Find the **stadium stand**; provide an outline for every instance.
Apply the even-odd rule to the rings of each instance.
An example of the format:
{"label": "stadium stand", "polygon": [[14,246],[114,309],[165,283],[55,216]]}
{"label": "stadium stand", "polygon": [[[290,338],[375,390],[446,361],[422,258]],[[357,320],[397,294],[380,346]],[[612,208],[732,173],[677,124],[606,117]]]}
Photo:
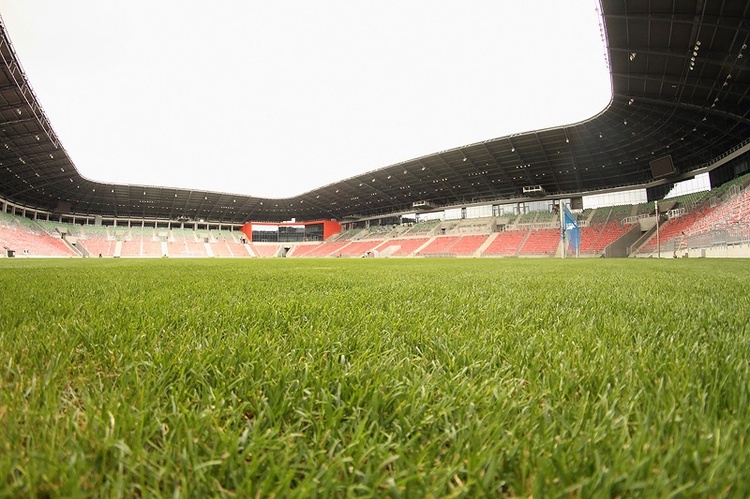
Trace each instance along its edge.
{"label": "stadium stand", "polygon": [[[290,251],[287,256],[292,257],[303,257],[307,253],[312,251],[324,243],[320,242],[306,242],[293,245]],[[333,242],[331,239],[329,242]]]}
{"label": "stadium stand", "polygon": [[5,250],[7,255],[12,254],[16,256],[39,256],[62,257],[78,256],[75,251],[68,247],[60,238],[56,238],[43,231],[32,232],[19,224],[16,227],[0,224],[0,244]]}
{"label": "stadium stand", "polygon": [[481,246],[487,242],[488,234],[472,234],[463,236],[456,241],[450,249],[450,252],[458,256],[473,256],[477,253]]}
{"label": "stadium stand", "polygon": [[196,257],[207,256],[207,250],[204,242],[194,230],[188,229],[172,229],[168,244],[168,253],[170,257]]}
{"label": "stadium stand", "polygon": [[138,257],[142,256],[142,231],[138,228],[131,228],[124,231],[124,237],[120,240],[121,244],[120,245],[119,256],[126,257]]}
{"label": "stadium stand", "polygon": [[[345,231],[324,242],[290,244],[264,243],[244,244],[237,239],[243,236],[241,232],[179,228],[82,225],[50,220],[35,220],[0,212],[0,242],[6,255],[9,249],[17,256],[159,257],[166,255],[174,257],[318,257],[434,257],[459,256],[514,257],[518,256],[541,257],[558,255],[560,236],[556,214],[544,211],[515,216],[511,220],[506,217],[424,222],[417,224],[386,225]],[[710,191],[684,195],[660,202],[661,221],[659,235],[661,250],[668,253],[686,250],[693,246],[750,240],[750,175],[745,175]],[[639,204],[604,207],[577,212],[581,235],[580,256],[610,255],[607,248],[637,227],[645,232],[640,243],[629,248],[633,255],[649,255],[658,251],[655,230],[647,231],[656,222],[651,202]],[[416,230],[422,237],[407,236]],[[502,227],[509,229],[494,232]]]}
{"label": "stadium stand", "polygon": [[307,251],[296,256],[313,257],[338,256],[341,249],[350,242],[346,240],[337,240],[335,241],[327,241],[313,246]]}
{"label": "stadium stand", "polygon": [[670,243],[670,251],[674,246],[674,242],[678,237],[681,241],[685,237],[686,231],[699,219],[704,216],[707,216],[714,210],[708,206],[701,208],[697,208],[693,211],[683,215],[672,217],[665,223],[660,226],[658,237],[655,233],[639,250],[640,253],[651,253],[657,251],[657,239],[663,251],[666,251],[666,244]]}
{"label": "stadium stand", "polygon": [[525,256],[554,256],[557,252],[560,241],[560,229],[539,229],[530,231],[529,236],[520,248],[518,254]]}
{"label": "stadium stand", "polygon": [[402,236],[422,236],[424,235],[433,234],[434,230],[442,223],[440,220],[431,220],[427,221],[421,222],[415,224],[407,231]]}
{"label": "stadium stand", "polygon": [[356,228],[352,229],[346,229],[335,235],[330,238],[332,240],[351,240],[356,239],[361,237],[368,232],[368,229]]}
{"label": "stadium stand", "polygon": [[228,248],[230,252],[233,257],[248,257],[255,256],[251,249],[249,245],[243,243],[238,240],[236,235],[233,231],[228,233],[224,233],[224,243]]}
{"label": "stadium stand", "polygon": [[84,226],[82,229],[82,236],[76,241],[86,249],[88,256],[95,257],[100,255],[103,257],[113,257],[116,243],[113,237],[109,236],[107,227],[99,226]]}
{"label": "stadium stand", "polygon": [[452,256],[448,249],[459,240],[459,236],[442,236],[440,237],[436,237],[429,242],[426,246],[417,252],[418,255],[423,256]]}
{"label": "stadium stand", "polygon": [[462,220],[453,231],[453,233],[462,234],[488,234],[492,232],[495,221],[495,217],[487,217],[483,218],[471,219]]}
{"label": "stadium stand", "polygon": [[581,241],[580,252],[588,254],[599,254],[610,244],[615,241],[631,229],[632,225],[624,224],[619,221],[611,221],[607,223],[589,223],[586,227],[581,229]]}
{"label": "stadium stand", "polygon": [[519,249],[529,234],[530,231],[511,230],[498,233],[494,239],[484,251],[483,256],[502,256],[507,257],[514,256],[518,256]]}
{"label": "stadium stand", "polygon": [[231,257],[235,256],[227,242],[226,238],[221,234],[212,232],[210,235],[210,239],[209,244],[211,251],[212,255],[216,257]]}
{"label": "stadium stand", "polygon": [[276,257],[281,249],[282,245],[278,244],[270,243],[253,243],[249,245],[254,255],[261,257],[267,258],[272,257]]}
{"label": "stadium stand", "polygon": [[[386,238],[393,230],[393,228],[389,226],[374,226],[362,231],[355,231],[356,233],[352,237],[346,238],[351,240],[360,239],[379,239]],[[339,239],[344,239],[343,237]]]}
{"label": "stadium stand", "polygon": [[349,242],[349,243],[338,251],[339,255],[345,257],[359,257],[370,256],[382,242],[381,240],[368,239],[366,240]]}
{"label": "stadium stand", "polygon": [[417,237],[415,238],[399,238],[387,241],[387,242],[379,247],[378,246],[381,256],[394,256],[398,257],[403,256],[410,256],[426,243],[430,240],[430,238],[424,237]]}
{"label": "stadium stand", "polygon": [[718,205],[710,212],[700,217],[697,217],[694,223],[686,230],[686,235],[691,236],[696,235],[713,230],[729,228],[734,225],[750,222],[748,218],[748,201],[750,198],[750,191],[745,189]]}
{"label": "stadium stand", "polygon": [[487,234],[473,234],[462,236],[438,236],[433,239],[425,247],[418,251],[418,256],[473,256],[486,241],[488,236]]}

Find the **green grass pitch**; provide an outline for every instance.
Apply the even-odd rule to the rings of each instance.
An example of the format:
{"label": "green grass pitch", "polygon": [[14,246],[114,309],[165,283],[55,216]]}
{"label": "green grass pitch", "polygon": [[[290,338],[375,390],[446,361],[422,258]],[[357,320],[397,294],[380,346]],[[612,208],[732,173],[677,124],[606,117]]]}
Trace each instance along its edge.
{"label": "green grass pitch", "polygon": [[630,495],[749,496],[750,490],[750,265],[744,260],[321,259],[309,260],[6,260],[0,263],[0,496],[377,496],[626,496]]}

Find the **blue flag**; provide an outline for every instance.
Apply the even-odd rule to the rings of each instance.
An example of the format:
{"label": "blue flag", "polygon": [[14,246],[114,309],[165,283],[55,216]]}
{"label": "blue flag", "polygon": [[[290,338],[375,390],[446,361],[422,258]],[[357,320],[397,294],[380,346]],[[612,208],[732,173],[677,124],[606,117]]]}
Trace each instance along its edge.
{"label": "blue flag", "polygon": [[573,250],[578,250],[580,243],[580,234],[577,222],[575,216],[571,213],[567,207],[563,205],[562,207],[563,211],[564,226],[564,230],[568,240],[569,248]]}

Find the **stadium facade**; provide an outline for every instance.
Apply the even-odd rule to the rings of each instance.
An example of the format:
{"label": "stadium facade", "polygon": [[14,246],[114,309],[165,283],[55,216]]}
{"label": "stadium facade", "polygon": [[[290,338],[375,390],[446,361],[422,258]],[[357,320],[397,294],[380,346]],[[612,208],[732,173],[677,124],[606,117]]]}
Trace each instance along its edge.
{"label": "stadium facade", "polygon": [[708,2],[701,0],[601,0],[602,30],[612,82],[612,98],[605,110],[590,119],[570,125],[515,134],[442,151],[351,177],[290,198],[277,199],[188,189],[102,183],[82,176],[64,149],[24,73],[4,25],[0,22],[0,140],[0,206],[4,212],[35,218],[97,221],[113,219],[240,225],[250,222],[391,220],[403,213],[530,201],[567,199],[614,190],[647,188],[649,201],[662,198],[675,183],[708,171],[715,187],[748,171],[747,153],[750,148],[750,74],[746,66],[750,51],[749,3],[743,0]]}

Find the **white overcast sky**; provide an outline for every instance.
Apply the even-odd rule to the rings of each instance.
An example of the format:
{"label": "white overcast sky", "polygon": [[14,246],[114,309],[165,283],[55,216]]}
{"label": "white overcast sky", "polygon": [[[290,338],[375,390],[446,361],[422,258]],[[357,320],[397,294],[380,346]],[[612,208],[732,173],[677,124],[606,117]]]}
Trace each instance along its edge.
{"label": "white overcast sky", "polygon": [[63,145],[82,175],[97,181],[200,189],[265,197],[293,196],[348,177],[435,152],[514,133],[576,122],[600,112],[610,100],[611,90],[596,0],[265,0],[198,1],[194,0],[0,0],[0,12],[25,72]]}

